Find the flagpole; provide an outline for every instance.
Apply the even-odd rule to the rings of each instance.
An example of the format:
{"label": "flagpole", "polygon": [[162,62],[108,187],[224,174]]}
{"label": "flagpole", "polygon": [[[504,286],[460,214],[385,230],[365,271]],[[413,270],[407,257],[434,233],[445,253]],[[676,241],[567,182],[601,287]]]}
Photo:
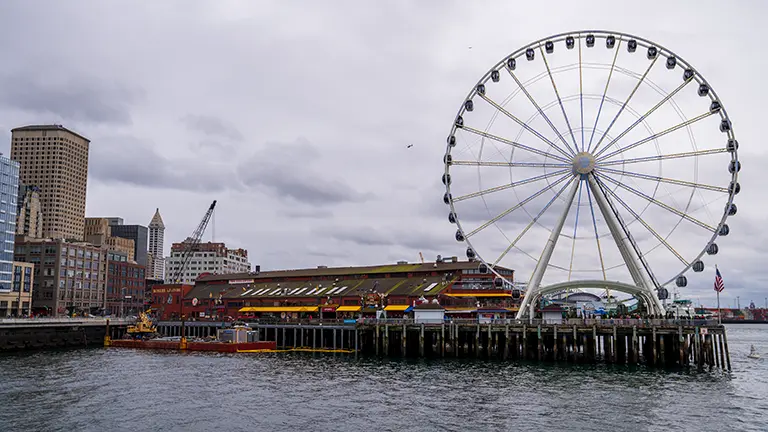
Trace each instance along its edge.
{"label": "flagpole", "polygon": [[718,290],[717,295],[717,299],[718,317],[718,324],[722,324],[721,320],[720,303],[720,295],[719,297],[720,292]]}
{"label": "flagpole", "polygon": [[[721,325],[722,325],[721,315],[720,304],[720,298],[719,293],[720,295],[720,290],[716,290],[717,292],[717,299],[718,319],[718,324]],[[716,266],[716,272],[717,270],[717,264]]]}

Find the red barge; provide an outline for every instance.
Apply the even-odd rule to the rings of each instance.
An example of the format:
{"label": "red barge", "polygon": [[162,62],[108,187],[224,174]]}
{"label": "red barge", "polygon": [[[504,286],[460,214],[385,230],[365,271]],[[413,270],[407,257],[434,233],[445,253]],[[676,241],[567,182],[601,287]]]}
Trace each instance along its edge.
{"label": "red barge", "polygon": [[252,339],[257,333],[253,332],[245,325],[237,325],[232,329],[220,330],[217,340],[196,340],[190,341],[183,335],[184,329],[182,324],[182,335],[179,339],[157,338],[157,330],[146,313],[141,312],[135,325],[128,326],[127,333],[131,338],[111,340],[109,329],[109,321],[107,321],[107,331],[104,341],[104,347],[113,347],[143,349],[216,352],[228,353],[249,352],[267,352],[276,350],[276,341],[261,341]]}

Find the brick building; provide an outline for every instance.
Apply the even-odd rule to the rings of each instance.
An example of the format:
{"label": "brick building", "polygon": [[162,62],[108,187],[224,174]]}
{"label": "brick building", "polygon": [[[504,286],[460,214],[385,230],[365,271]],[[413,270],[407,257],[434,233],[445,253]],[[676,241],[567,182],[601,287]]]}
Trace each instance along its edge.
{"label": "brick building", "polygon": [[146,267],[130,260],[124,255],[113,252],[108,252],[107,289],[106,295],[107,301],[106,311],[112,315],[121,316],[136,315],[145,309]]}
{"label": "brick building", "polygon": [[49,315],[62,315],[73,312],[81,314],[97,314],[102,312],[106,304],[106,272],[107,256],[105,248],[78,241],[70,241],[59,239],[34,239],[17,235],[15,249],[15,261],[31,263],[35,266],[33,283],[32,300],[33,312]]}

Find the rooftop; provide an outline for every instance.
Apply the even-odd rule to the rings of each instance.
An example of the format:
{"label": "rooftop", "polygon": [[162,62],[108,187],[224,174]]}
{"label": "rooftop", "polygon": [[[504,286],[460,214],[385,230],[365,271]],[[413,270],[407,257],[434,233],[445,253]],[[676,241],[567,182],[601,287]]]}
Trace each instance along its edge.
{"label": "rooftop", "polygon": [[[343,276],[406,273],[448,272],[473,269],[480,267],[480,261],[454,261],[444,262],[404,263],[388,265],[341,267],[332,267],[318,266],[317,268],[286,270],[278,270],[262,272],[258,274],[248,273],[208,275],[198,279],[198,283],[217,281],[284,278],[307,278],[337,276]],[[503,271],[508,269],[497,267]]]}
{"label": "rooftop", "polygon": [[151,228],[157,228],[164,229],[165,227],[161,216],[159,210],[159,208],[157,208],[155,213],[152,218],[148,227]]}
{"label": "rooftop", "polygon": [[11,132],[36,131],[60,131],[67,132],[80,138],[90,143],[89,139],[71,130],[66,128],[61,125],[53,124],[48,125],[29,125],[15,128],[11,130]]}
{"label": "rooftop", "polygon": [[338,297],[360,296],[374,291],[391,296],[434,296],[447,289],[453,281],[444,279],[440,276],[429,276],[425,278],[410,277],[395,277],[379,279],[364,279],[342,278],[329,284],[327,281],[307,281],[263,282],[228,284],[215,283],[207,284],[198,282],[184,298],[218,298],[221,294],[222,298],[236,298],[245,300],[266,298],[270,300],[291,300],[313,298],[323,299],[329,296]]}

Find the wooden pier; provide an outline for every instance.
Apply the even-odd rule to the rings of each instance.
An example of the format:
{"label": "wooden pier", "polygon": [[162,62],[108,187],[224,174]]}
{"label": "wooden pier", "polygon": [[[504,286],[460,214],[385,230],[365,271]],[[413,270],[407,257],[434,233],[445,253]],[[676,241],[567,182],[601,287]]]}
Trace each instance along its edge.
{"label": "wooden pier", "polygon": [[290,322],[269,323],[253,322],[248,325],[260,333],[260,340],[276,342],[278,349],[304,349],[318,351],[348,352],[360,355],[437,358],[445,357],[580,363],[639,364],[655,367],[694,367],[700,370],[717,368],[731,370],[727,338],[724,326],[711,321],[697,320],[658,320],[632,319],[628,320],[569,320],[557,323],[504,320],[482,323],[472,320],[461,320],[432,323],[409,320],[359,320],[351,324],[338,321]]}

